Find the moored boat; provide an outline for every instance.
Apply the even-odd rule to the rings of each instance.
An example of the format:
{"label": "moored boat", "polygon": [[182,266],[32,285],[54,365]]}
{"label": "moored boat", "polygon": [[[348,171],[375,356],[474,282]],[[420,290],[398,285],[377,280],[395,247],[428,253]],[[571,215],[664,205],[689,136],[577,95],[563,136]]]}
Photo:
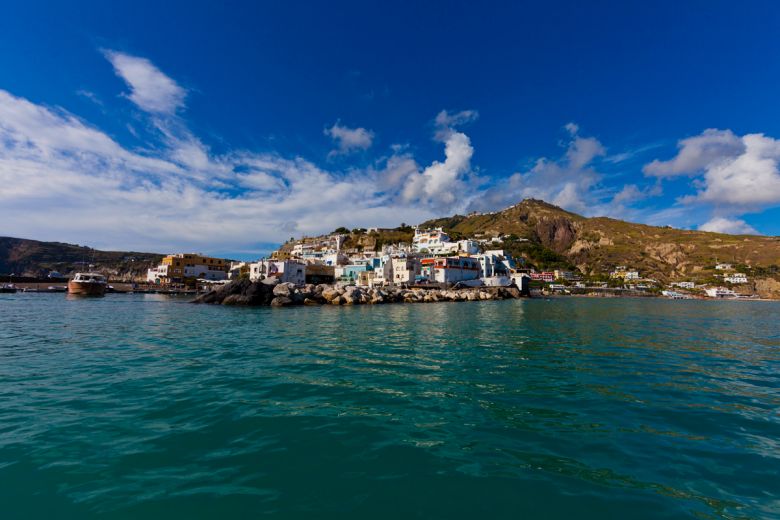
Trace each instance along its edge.
{"label": "moored boat", "polygon": [[0,293],[16,293],[17,289],[14,285],[9,283],[10,284],[0,284]]}
{"label": "moored boat", "polygon": [[99,273],[89,272],[87,273],[76,273],[73,279],[69,281],[67,287],[68,293],[73,295],[96,296],[103,296],[107,288],[107,282],[106,277]]}

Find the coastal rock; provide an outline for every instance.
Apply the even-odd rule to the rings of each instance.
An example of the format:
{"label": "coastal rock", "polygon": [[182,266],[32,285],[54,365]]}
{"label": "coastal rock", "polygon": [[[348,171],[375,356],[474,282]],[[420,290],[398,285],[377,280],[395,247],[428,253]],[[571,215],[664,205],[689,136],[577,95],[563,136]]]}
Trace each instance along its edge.
{"label": "coastal rock", "polygon": [[333,287],[328,287],[322,291],[321,295],[326,301],[331,302],[335,299],[341,296],[341,294],[337,288]]}
{"label": "coastal rock", "polygon": [[517,287],[493,287],[454,289],[425,288],[405,289],[396,287],[374,288],[363,288],[355,286],[340,287],[326,284],[301,286],[289,284],[268,285],[261,281],[253,283],[245,279],[232,282],[197,297],[195,303],[254,306],[270,306],[319,305],[323,304],[342,305],[396,303],[404,302],[411,303],[429,303],[447,301],[453,302],[464,301],[494,300],[520,298],[522,294]]}
{"label": "coastal rock", "polygon": [[293,300],[291,298],[284,296],[277,296],[271,301],[270,305],[274,307],[281,307],[288,306],[293,304]]}
{"label": "coastal rock", "polygon": [[280,283],[273,288],[273,292],[274,296],[281,296],[289,298],[292,294],[295,288],[295,286],[289,283]]}
{"label": "coastal rock", "polygon": [[243,295],[239,294],[231,294],[226,296],[222,303],[224,305],[247,305],[250,299]]}

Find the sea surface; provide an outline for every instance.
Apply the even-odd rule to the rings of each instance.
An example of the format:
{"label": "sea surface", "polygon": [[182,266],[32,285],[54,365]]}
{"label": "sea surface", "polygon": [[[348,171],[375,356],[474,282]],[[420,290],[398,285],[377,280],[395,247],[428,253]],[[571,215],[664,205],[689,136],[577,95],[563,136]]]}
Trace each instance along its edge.
{"label": "sea surface", "polygon": [[101,299],[69,299],[63,294],[0,294],[0,519],[98,518],[440,518],[444,519],[503,518],[629,519],[650,518],[780,518],[780,303],[725,302],[579,298],[344,307],[240,308],[191,305],[185,299],[156,295],[110,295]]}

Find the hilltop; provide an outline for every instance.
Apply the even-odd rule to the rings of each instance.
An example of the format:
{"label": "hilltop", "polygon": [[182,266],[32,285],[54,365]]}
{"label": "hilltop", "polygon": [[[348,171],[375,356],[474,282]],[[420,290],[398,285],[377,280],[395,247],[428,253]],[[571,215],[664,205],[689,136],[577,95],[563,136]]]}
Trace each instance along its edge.
{"label": "hilltop", "polygon": [[506,241],[509,248],[544,268],[561,264],[568,264],[589,275],[600,275],[619,265],[627,265],[639,270],[644,276],[656,278],[662,281],[689,276],[704,275],[719,262],[727,262],[739,267],[776,272],[780,261],[780,237],[727,234],[659,227],[633,223],[605,217],[588,218],[569,212],[540,200],[528,199],[499,212],[436,219],[421,224],[427,227],[440,226],[455,236],[509,236]]}
{"label": "hilltop", "polygon": [[0,274],[13,274],[28,276],[44,276],[51,271],[57,271],[64,275],[83,269],[90,264],[95,264],[100,271],[110,274],[113,278],[128,279],[145,274],[147,268],[160,262],[162,255],[155,253],[112,251],[102,251],[83,246],[57,242],[47,242],[9,237],[0,237]]}
{"label": "hilltop", "polygon": [[[489,213],[476,213],[433,219],[420,224],[422,228],[442,227],[453,239],[497,237],[494,248],[503,248],[516,257],[525,259],[530,266],[544,270],[557,268],[574,269],[593,277],[605,276],[617,266],[624,265],[640,271],[642,275],[664,282],[688,278],[704,281],[713,277],[715,264],[719,262],[733,263],[738,270],[749,270],[753,276],[775,276],[780,265],[780,237],[737,235],[687,230],[638,224],[605,217],[586,218],[540,200],[528,199],[501,211]],[[378,249],[381,244],[412,241],[413,228],[403,225],[398,228],[372,231],[340,229],[348,235],[344,246],[367,250]],[[289,250],[293,243],[286,243],[281,250]]]}

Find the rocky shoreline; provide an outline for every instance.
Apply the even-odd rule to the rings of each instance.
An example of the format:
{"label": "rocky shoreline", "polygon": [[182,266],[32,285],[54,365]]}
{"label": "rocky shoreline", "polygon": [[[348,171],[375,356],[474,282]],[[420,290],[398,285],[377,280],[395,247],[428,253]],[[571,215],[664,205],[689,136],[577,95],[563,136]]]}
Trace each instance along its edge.
{"label": "rocky shoreline", "polygon": [[525,297],[516,286],[504,287],[486,287],[455,289],[386,287],[382,288],[363,288],[355,286],[338,286],[326,284],[298,286],[286,283],[274,285],[246,280],[235,281],[197,297],[193,303],[250,306],[267,306],[282,307],[302,305],[342,305],[406,303],[452,302],[515,299]]}

